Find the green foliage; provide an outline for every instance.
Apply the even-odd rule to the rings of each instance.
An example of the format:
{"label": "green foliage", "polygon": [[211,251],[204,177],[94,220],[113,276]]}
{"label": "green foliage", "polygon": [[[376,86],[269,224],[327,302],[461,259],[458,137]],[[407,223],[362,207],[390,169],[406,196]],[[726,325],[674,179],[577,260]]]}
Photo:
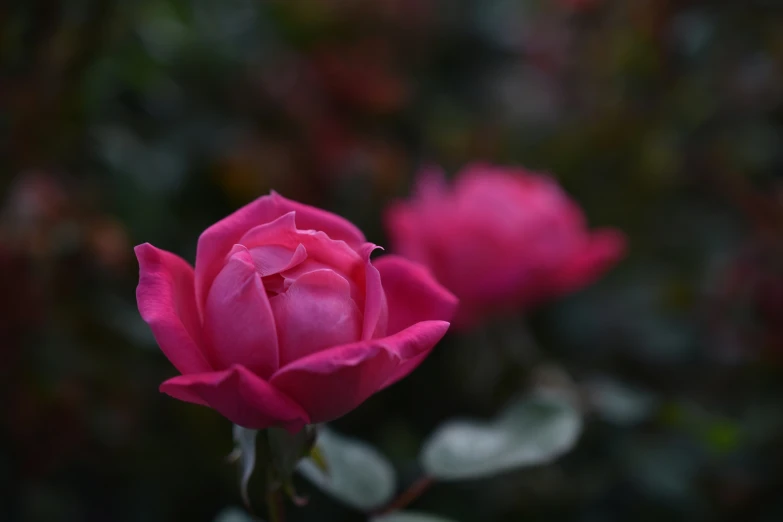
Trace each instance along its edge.
{"label": "green foliage", "polygon": [[396,488],[396,475],[394,469],[384,456],[368,444],[355,439],[340,435],[329,429],[321,427],[318,435],[317,446],[325,464],[325,468],[313,459],[304,459],[299,466],[299,472],[326,493],[344,503],[356,509],[367,511],[381,507],[391,500]]}
{"label": "green foliage", "polygon": [[250,505],[248,493],[248,485],[256,466],[256,454],[257,456],[256,439],[258,434],[258,430],[247,429],[237,425],[233,425],[233,433],[235,444],[235,454],[238,459],[240,476],[240,492],[243,500],[246,506]]}
{"label": "green foliage", "polygon": [[271,428],[265,431],[271,461],[276,477],[285,483],[289,481],[301,459],[310,454],[317,435],[315,426],[307,426],[293,436],[282,428]]}
{"label": "green foliage", "polygon": [[421,462],[426,473],[435,478],[446,480],[477,479],[520,468],[549,463],[573,447],[582,429],[580,414],[569,401],[555,396],[538,396],[514,401],[494,420],[489,422],[467,421],[451,421],[437,429],[422,449]]}
{"label": "green foliage", "polygon": [[633,425],[647,420],[654,412],[658,402],[652,394],[604,377],[594,379],[582,384],[592,408],[600,417],[609,422],[619,425]]}
{"label": "green foliage", "polygon": [[237,508],[227,508],[219,513],[215,518],[213,522],[255,522],[255,519],[245,512]]}
{"label": "green foliage", "polygon": [[393,513],[372,518],[370,522],[454,522],[449,519],[427,514],[416,512],[396,512]]}

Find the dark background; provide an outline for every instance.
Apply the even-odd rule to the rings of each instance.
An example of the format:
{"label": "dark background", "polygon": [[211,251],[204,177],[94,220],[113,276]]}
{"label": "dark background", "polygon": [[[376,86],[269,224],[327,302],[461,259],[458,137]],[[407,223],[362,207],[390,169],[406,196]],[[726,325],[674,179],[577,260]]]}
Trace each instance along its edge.
{"label": "dark background", "polygon": [[[575,450],[551,466],[510,473],[489,481],[437,485],[412,506],[465,521],[783,521],[783,409],[783,184],[783,3],[778,1],[576,0],[70,0],[0,1],[0,416],[0,521],[210,521],[224,506],[240,504],[234,468],[222,460],[231,451],[231,425],[213,412],[159,395],[158,384],[174,374],[136,310],[134,291],[138,274],[132,246],[147,241],[193,260],[198,235],[206,226],[270,189],[350,218],[376,243],[386,244],[379,215],[391,198],[405,195],[421,162],[437,162],[453,173],[468,161],[481,160],[551,172],[583,207],[592,226],[618,226],[629,236],[629,256],[598,284],[467,336],[450,335],[416,373],[334,424],[337,429],[374,443],[398,465],[403,485],[415,479],[418,445],[442,420],[457,415],[490,416],[517,390],[537,382],[574,380],[590,407],[586,432]],[[290,520],[364,520],[298,481],[299,490],[312,496],[309,507],[289,511]],[[595,379],[616,384],[596,394]]]}

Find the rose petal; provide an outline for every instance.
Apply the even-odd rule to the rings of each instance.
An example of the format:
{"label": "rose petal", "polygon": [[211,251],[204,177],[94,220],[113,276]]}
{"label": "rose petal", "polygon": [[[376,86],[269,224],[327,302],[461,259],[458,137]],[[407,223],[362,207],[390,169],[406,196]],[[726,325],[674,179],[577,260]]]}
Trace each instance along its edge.
{"label": "rose petal", "polygon": [[303,245],[299,244],[293,251],[287,247],[276,245],[267,245],[255,247],[249,250],[253,260],[257,274],[262,277],[273,275],[297,266],[307,259],[307,250]]}
{"label": "rose petal", "polygon": [[256,270],[253,258],[248,250],[242,245],[236,245],[224,267],[215,279],[207,298],[204,317],[204,326],[207,337],[211,341],[210,357],[216,369],[225,369],[234,364],[241,364],[260,376],[265,377],[270,376],[278,367],[278,345],[275,323],[262,281]]}
{"label": "rose petal", "polygon": [[245,231],[238,242],[250,248],[269,244],[282,245],[293,245],[298,243],[298,232],[296,224],[296,213],[292,211],[282,215],[275,219],[252,227]]}
{"label": "rose petal", "polygon": [[438,320],[451,321],[458,304],[457,298],[434,279],[427,269],[418,264],[396,255],[384,255],[375,261],[375,266],[380,274],[388,303],[389,314],[388,323],[388,332],[396,333],[418,322],[428,320]]}
{"label": "rose petal", "polygon": [[318,270],[334,270],[333,267],[311,258],[308,258],[302,263],[291,269],[285,271],[280,274],[284,280],[285,285],[285,289],[287,289],[300,277],[305,274]]}
{"label": "rose petal", "polygon": [[288,289],[285,293],[273,297],[270,301],[276,322],[280,349],[280,367],[298,359],[329,347],[354,342],[361,337],[361,313],[350,294],[350,285],[347,280],[332,270],[316,270],[300,276]]}
{"label": "rose petal", "polygon": [[136,293],[138,306],[141,316],[150,326],[154,336],[164,354],[181,373],[192,373],[212,370],[201,347],[201,327],[195,301],[193,269],[184,260],[173,254],[146,243],[134,248],[140,267],[140,278]]}
{"label": "rose petal", "polygon": [[263,429],[273,426],[281,426],[293,432],[298,431],[310,422],[308,415],[296,402],[241,365],[235,365],[223,371],[177,376],[163,383],[159,388],[162,392],[180,400],[211,407],[232,422],[249,429]]}
{"label": "rose petal", "polygon": [[222,266],[226,255],[247,231],[261,224],[270,222],[292,211],[297,212],[297,224],[300,228],[322,231],[334,240],[345,241],[349,246],[357,248],[366,241],[362,233],[348,221],[334,214],[322,210],[289,200],[272,191],[270,195],[259,198],[214,224],[202,233],[198,242],[196,260],[196,296],[199,310],[203,312],[203,306],[211,284]]}
{"label": "rose petal", "polygon": [[365,287],[364,314],[362,332],[362,341],[385,336],[387,332],[388,322],[388,312],[387,299],[383,287],[380,273],[370,260],[370,256],[375,249],[381,248],[369,243],[361,248],[359,252],[365,263]]}
{"label": "rose petal", "polygon": [[318,261],[347,275],[352,273],[361,260],[361,256],[345,242],[332,239],[325,232],[303,229],[297,226],[297,216],[295,212],[290,212],[271,222],[254,227],[244,234],[239,242],[251,249],[264,245],[277,245],[293,249],[301,245],[305,248],[309,259]]}
{"label": "rose petal", "polygon": [[626,236],[621,232],[613,229],[602,229],[591,233],[587,243],[581,252],[577,253],[566,266],[552,277],[552,283],[556,290],[562,292],[574,291],[591,283],[606,272],[624,256],[627,246]]}
{"label": "rose petal", "polygon": [[421,362],[443,336],[450,324],[442,321],[425,321],[414,325],[392,336],[340,346],[312,354],[280,369],[270,380],[271,384],[292,398],[308,412],[313,423],[331,421],[351,411],[373,394],[409,373]]}

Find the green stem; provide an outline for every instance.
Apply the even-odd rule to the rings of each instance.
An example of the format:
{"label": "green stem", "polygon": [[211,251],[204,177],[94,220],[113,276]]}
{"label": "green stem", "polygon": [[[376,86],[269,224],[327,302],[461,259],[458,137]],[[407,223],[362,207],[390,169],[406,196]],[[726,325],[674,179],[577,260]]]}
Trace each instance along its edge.
{"label": "green stem", "polygon": [[283,501],[280,490],[278,489],[273,491],[268,491],[266,501],[270,522],[285,522],[285,510]]}

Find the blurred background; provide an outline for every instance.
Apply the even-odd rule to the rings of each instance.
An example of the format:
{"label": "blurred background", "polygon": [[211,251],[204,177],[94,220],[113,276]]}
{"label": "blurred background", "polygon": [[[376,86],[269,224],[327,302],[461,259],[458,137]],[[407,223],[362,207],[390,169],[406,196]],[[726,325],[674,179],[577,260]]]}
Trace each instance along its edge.
{"label": "blurred background", "polygon": [[[416,478],[419,443],[443,420],[457,415],[492,416],[511,394],[533,383],[568,383],[579,391],[589,413],[585,434],[575,450],[550,466],[508,473],[489,481],[436,485],[412,506],[465,521],[772,521],[783,520],[783,167],[783,4],[775,0],[136,0],[32,0],[0,3],[0,479],[0,520],[18,521],[209,522],[226,506],[240,504],[235,469],[223,460],[232,448],[230,423],[206,408],[183,404],[158,393],[158,384],[175,373],[137,313],[134,291],[139,272],[131,247],[147,241],[193,260],[198,235],[205,227],[268,190],[337,212],[355,222],[374,243],[384,244],[380,209],[407,192],[420,164],[434,161],[453,173],[467,162],[480,160],[551,172],[583,207],[592,226],[617,226],[629,235],[629,256],[592,287],[493,325],[475,338],[450,335],[416,373],[335,423],[335,428],[376,445],[397,463],[404,483]],[[296,486],[312,500],[307,507],[289,510],[289,520],[360,521],[365,517],[335,503],[299,479]]]}

